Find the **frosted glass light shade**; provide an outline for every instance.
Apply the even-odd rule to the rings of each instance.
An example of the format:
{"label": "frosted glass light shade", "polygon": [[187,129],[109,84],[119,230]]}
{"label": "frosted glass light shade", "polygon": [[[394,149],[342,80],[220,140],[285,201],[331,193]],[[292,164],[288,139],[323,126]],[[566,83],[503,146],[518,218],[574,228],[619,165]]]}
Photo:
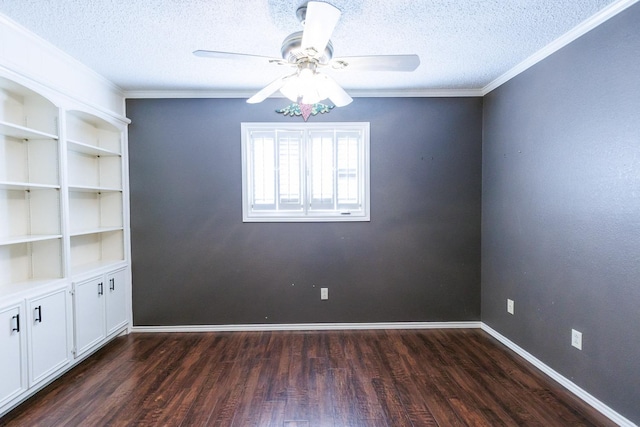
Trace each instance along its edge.
{"label": "frosted glass light shade", "polygon": [[288,79],[280,90],[282,94],[293,102],[311,105],[320,102],[328,97],[328,93],[323,76],[309,69],[302,69],[299,74]]}

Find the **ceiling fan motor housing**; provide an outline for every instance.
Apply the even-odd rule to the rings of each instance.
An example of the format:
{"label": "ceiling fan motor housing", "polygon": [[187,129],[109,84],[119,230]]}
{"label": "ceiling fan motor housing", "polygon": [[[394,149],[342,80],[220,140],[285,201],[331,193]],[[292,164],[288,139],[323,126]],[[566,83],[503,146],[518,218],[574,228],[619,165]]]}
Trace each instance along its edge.
{"label": "ceiling fan motor housing", "polygon": [[327,64],[333,56],[333,46],[330,40],[322,53],[310,52],[301,48],[303,31],[299,31],[293,33],[286,37],[282,44],[281,50],[282,58],[286,61],[290,63],[296,64],[302,60],[314,60],[320,64]]}

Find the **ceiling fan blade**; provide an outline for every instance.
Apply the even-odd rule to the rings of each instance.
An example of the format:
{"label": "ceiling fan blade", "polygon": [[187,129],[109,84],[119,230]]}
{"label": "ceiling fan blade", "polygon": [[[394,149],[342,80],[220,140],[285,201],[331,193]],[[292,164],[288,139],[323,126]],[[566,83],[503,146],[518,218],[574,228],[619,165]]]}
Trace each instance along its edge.
{"label": "ceiling fan blade", "polygon": [[335,69],[362,70],[363,71],[413,71],[421,64],[418,55],[410,54],[412,55],[384,55],[362,56],[335,58],[329,62],[329,66]]}
{"label": "ceiling fan blade", "polygon": [[229,52],[215,51],[201,50],[197,50],[193,52],[194,56],[209,58],[231,60],[253,61],[260,60],[266,61],[270,63],[284,64],[288,64],[288,62],[278,58],[269,57],[257,55],[247,54]]}
{"label": "ceiling fan blade", "polygon": [[303,35],[301,43],[301,47],[303,50],[312,48],[319,55],[323,53],[328,43],[332,33],[341,15],[341,11],[330,4],[322,2],[309,1],[307,7]]}
{"label": "ceiling fan blade", "polygon": [[320,74],[324,80],[324,89],[328,98],[338,107],[342,107],[350,104],[353,100],[348,94],[334,79],[329,76],[325,74]]}
{"label": "ceiling fan blade", "polygon": [[285,84],[287,79],[293,75],[288,75],[279,78],[270,83],[246,101],[247,103],[254,104],[259,103],[263,101],[271,95],[280,89]]}

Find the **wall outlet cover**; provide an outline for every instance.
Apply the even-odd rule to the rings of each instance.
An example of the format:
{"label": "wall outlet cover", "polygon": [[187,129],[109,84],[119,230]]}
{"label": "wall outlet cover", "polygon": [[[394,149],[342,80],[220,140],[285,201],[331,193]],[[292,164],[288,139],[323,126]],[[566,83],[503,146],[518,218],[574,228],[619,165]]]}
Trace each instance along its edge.
{"label": "wall outlet cover", "polygon": [[572,328],[571,341],[572,346],[580,350],[582,350],[582,333]]}
{"label": "wall outlet cover", "polygon": [[508,313],[513,315],[514,313],[514,301],[511,299],[507,299],[507,311]]}
{"label": "wall outlet cover", "polygon": [[321,288],[321,300],[328,300],[328,288]]}

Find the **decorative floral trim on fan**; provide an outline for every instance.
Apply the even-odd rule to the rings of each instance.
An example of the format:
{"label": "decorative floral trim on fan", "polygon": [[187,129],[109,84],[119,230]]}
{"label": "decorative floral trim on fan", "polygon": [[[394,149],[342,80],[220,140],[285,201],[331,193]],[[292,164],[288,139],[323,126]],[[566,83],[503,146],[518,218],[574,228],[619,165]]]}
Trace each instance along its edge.
{"label": "decorative floral trim on fan", "polygon": [[316,103],[311,105],[305,104],[292,103],[286,107],[275,111],[284,115],[297,116],[302,116],[306,122],[310,115],[316,115],[319,113],[328,113],[336,106],[332,105],[328,105],[320,103]]}

